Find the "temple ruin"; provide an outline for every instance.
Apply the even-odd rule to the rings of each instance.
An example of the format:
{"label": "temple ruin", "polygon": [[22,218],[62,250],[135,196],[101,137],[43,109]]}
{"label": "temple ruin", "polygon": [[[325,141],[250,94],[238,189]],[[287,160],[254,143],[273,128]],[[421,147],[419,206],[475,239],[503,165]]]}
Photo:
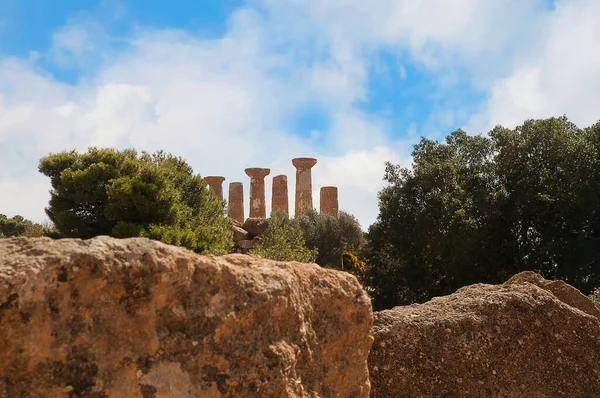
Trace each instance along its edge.
{"label": "temple ruin", "polygon": [[265,188],[264,178],[270,173],[270,169],[266,168],[246,168],[245,173],[251,178],[250,185],[250,205],[249,218],[266,218]]}
{"label": "temple ruin", "polygon": [[[313,208],[312,175],[312,168],[318,163],[316,158],[293,158],[292,163],[296,169],[295,196],[295,211],[294,216],[298,216],[307,210]],[[245,173],[250,177],[249,212],[248,218],[266,219],[265,177],[272,171],[268,168],[246,168]],[[272,181],[271,212],[281,211],[290,216],[288,189],[288,180],[286,175],[281,174],[273,177]],[[228,199],[228,217],[241,225],[245,222],[243,182],[231,182],[229,186]],[[336,217],[339,217],[338,188],[334,186],[325,186],[320,188],[320,213]],[[222,185],[225,180],[224,176],[208,176],[203,179],[210,188],[219,198],[223,199],[223,190]]]}
{"label": "temple ruin", "polygon": [[231,182],[229,185],[228,215],[229,218],[243,225],[244,219],[244,209],[243,186],[243,182]]}
{"label": "temple ruin", "polygon": [[271,212],[282,211],[289,216],[289,203],[288,192],[287,175],[278,175],[273,177],[272,190],[272,201]]}
{"label": "temple ruin", "polygon": [[317,162],[317,160],[313,158],[292,158],[292,163],[296,168],[296,182],[295,205],[295,216],[299,216],[305,210],[312,208],[312,178],[311,169]]}
{"label": "temple ruin", "polygon": [[338,196],[338,188],[334,186],[328,186],[320,188],[320,213],[323,214],[338,217],[339,213]]}
{"label": "temple ruin", "polygon": [[216,194],[216,196],[222,200],[223,200],[223,193],[222,184],[225,180],[225,177],[219,176],[208,176],[204,178],[204,180],[212,191]]}

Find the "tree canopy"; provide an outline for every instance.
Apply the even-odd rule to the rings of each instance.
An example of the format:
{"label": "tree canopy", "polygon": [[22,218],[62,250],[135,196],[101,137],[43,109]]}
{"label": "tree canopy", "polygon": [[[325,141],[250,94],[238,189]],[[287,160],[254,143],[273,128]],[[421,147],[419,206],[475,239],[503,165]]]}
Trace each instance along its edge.
{"label": "tree canopy", "polygon": [[224,254],[229,251],[231,244],[231,223],[224,215],[224,203],[209,190],[201,177],[193,174],[191,167],[182,159],[162,151],[151,154],[143,151],[140,155],[133,149],[120,151],[112,149],[89,148],[87,154],[74,151],[52,154],[40,159],[39,171],[49,177],[52,185],[51,198],[46,212],[61,236],[87,239],[99,235],[119,237],[131,237],[144,236],[171,244],[183,246],[200,253]]}
{"label": "tree canopy", "polygon": [[565,117],[542,120],[529,120],[514,129],[497,126],[486,136],[470,136],[460,129],[451,134],[441,143],[423,138],[414,148],[412,170],[387,163],[384,179],[389,183],[379,194],[379,217],[369,230],[368,280],[374,290],[374,302],[376,309],[424,301],[434,296],[448,294],[463,286],[474,283],[501,283],[511,275],[524,270],[532,270],[552,279],[561,279],[587,293],[600,279],[600,137],[600,123],[581,130]]}

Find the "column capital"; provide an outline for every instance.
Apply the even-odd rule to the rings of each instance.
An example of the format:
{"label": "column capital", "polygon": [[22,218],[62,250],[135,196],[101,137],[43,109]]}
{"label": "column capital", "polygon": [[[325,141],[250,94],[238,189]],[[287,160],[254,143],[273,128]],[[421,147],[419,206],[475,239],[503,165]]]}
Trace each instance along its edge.
{"label": "column capital", "polygon": [[247,168],[246,167],[245,172],[249,177],[254,178],[263,178],[270,174],[270,169],[268,168]]}
{"label": "column capital", "polygon": [[225,181],[225,177],[221,176],[207,176],[202,179],[210,186],[221,184]]}
{"label": "column capital", "polygon": [[225,179],[225,177],[219,176],[206,176],[208,177],[204,177],[204,181],[215,194],[222,200],[223,198],[222,184]]}
{"label": "column capital", "polygon": [[317,159],[313,158],[294,158],[293,160],[292,158],[292,163],[296,168],[301,169],[309,169],[313,167],[317,163]]}

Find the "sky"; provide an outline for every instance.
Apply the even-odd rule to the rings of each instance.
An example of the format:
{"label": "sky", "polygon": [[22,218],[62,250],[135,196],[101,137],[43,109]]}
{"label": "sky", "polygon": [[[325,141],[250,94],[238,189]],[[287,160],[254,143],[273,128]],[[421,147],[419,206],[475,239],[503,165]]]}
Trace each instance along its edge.
{"label": "sky", "polygon": [[193,0],[0,0],[0,213],[44,221],[50,186],[49,179],[37,171],[40,157],[72,148],[84,152],[90,146],[166,151],[182,157],[202,176],[223,175],[225,198],[230,182],[243,181],[248,212],[249,177],[243,171],[249,167],[267,167],[272,170],[266,181],[268,210],[272,177],[282,173],[288,175],[291,211],[294,207],[295,170],[290,159],[310,156],[319,159],[313,170],[313,204],[318,210],[320,186],[338,186],[340,209],[355,215],[365,230],[376,219],[386,160],[410,168],[412,146],[423,137],[439,140],[460,127],[470,134],[484,134],[497,124],[513,128],[527,119],[566,115],[582,128],[600,120],[600,1],[594,0]]}

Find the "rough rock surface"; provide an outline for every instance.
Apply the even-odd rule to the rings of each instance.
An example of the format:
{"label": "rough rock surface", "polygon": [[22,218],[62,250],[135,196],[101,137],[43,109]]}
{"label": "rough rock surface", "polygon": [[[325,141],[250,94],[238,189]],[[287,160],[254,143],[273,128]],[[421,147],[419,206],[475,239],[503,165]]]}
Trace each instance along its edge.
{"label": "rough rock surface", "polygon": [[250,238],[258,236],[262,236],[267,229],[269,225],[269,220],[264,218],[248,218],[244,223],[242,228],[248,232]]}
{"label": "rough rock surface", "polygon": [[527,282],[531,283],[554,294],[558,299],[571,306],[579,309],[584,312],[597,317],[600,318],[600,311],[589,298],[585,296],[577,289],[561,280],[547,280],[540,275],[530,271],[526,271],[515,275],[505,282],[506,285],[515,284],[521,284]]}
{"label": "rough rock surface", "polygon": [[183,249],[140,238],[120,240],[99,236],[87,241],[69,239],[54,241],[47,238],[0,239],[0,397],[254,397],[367,397],[370,389],[366,362],[371,342],[372,315],[369,298],[353,276],[308,264],[274,262],[247,256],[202,257]]}
{"label": "rough rock surface", "polygon": [[246,231],[240,227],[234,225],[232,226],[233,236],[233,241],[236,242],[247,239],[249,235],[247,231]]}
{"label": "rough rock surface", "polygon": [[442,397],[600,397],[600,323],[599,319],[563,301],[543,281],[544,289],[526,281],[532,277],[523,275],[513,278],[512,283],[501,285],[477,284],[460,289],[452,295],[435,298],[424,304],[399,307],[374,314],[374,343],[369,358],[369,367],[371,375],[372,397]]}

